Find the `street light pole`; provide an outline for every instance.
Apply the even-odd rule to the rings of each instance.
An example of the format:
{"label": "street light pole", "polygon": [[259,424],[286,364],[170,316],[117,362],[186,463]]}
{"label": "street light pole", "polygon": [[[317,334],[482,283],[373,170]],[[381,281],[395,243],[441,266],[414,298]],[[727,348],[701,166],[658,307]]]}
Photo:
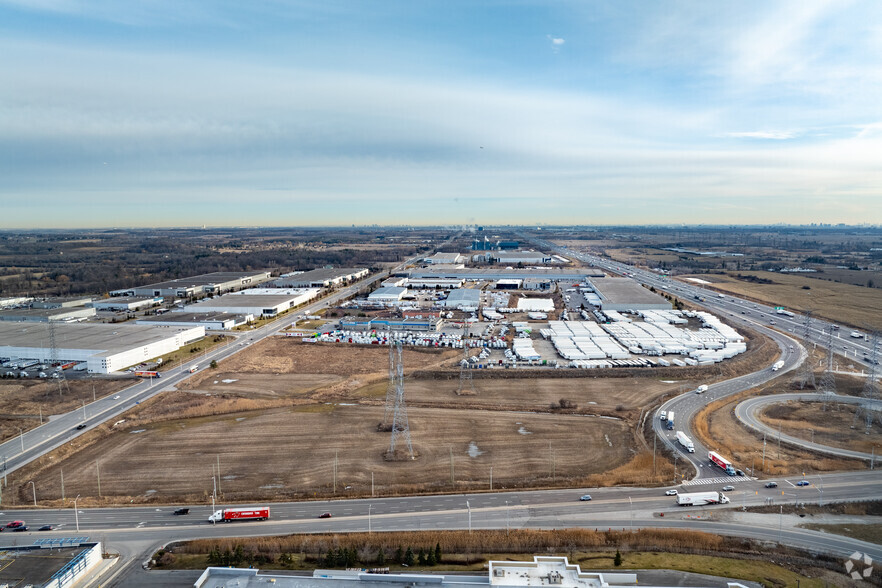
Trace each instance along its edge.
{"label": "street light pole", "polygon": [[22,453],[24,453],[23,431],[22,429],[23,428],[19,428],[20,432],[20,436],[21,446]]}
{"label": "street light pole", "polygon": [[35,485],[33,481],[29,482],[32,486],[33,494],[34,504],[35,508],[37,505],[36,494]]}
{"label": "street light pole", "polygon": [[372,531],[371,520],[371,512],[372,506],[373,505],[369,504],[368,517],[369,529],[368,531],[370,535]]}
{"label": "street light pole", "polygon": [[629,495],[629,510],[630,528],[632,534],[633,532],[633,506],[632,499]]}
{"label": "street light pole", "polygon": [[470,535],[472,531],[471,520],[471,511],[469,502],[467,499],[466,504],[468,511],[468,531]]}
{"label": "street light pole", "polygon": [[77,532],[79,532],[78,513],[77,505],[77,501],[80,496],[79,493],[74,500],[75,519],[76,523],[76,528]]}

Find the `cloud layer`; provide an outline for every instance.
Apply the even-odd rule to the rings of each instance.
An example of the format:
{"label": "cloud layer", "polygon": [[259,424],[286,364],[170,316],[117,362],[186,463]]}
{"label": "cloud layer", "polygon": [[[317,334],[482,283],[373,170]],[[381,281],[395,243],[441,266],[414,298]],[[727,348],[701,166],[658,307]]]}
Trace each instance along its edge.
{"label": "cloud layer", "polygon": [[0,52],[9,57],[0,73],[0,202],[11,214],[8,226],[98,226],[117,225],[431,223],[481,219],[485,222],[645,223],[882,222],[882,62],[882,4],[826,2],[653,10],[627,1],[589,12],[579,3],[485,3],[467,19],[448,2],[391,7],[387,3],[282,2],[248,3],[142,2],[136,10],[120,10],[115,2],[0,1]]}

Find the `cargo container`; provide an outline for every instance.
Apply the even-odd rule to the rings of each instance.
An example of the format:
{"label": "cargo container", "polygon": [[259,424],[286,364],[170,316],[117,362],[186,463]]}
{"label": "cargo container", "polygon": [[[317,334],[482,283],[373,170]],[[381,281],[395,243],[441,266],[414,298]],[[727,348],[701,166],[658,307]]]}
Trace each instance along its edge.
{"label": "cargo container", "polygon": [[217,522],[246,521],[260,521],[270,519],[270,511],[269,507],[254,507],[252,508],[234,508],[218,510],[209,517],[207,521],[215,523]]}

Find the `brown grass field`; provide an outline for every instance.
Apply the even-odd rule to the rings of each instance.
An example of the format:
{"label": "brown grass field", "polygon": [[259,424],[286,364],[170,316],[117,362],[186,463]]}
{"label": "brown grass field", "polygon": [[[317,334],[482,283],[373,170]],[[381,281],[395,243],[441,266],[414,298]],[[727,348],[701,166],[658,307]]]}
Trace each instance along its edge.
{"label": "brown grass field", "polygon": [[[681,280],[687,277],[696,277],[712,283],[712,288],[724,293],[729,293],[772,305],[782,305],[793,311],[812,309],[816,315],[837,323],[863,329],[868,325],[876,329],[882,329],[882,289],[864,287],[810,278],[798,275],[783,274],[772,272],[756,272],[744,271],[725,275],[715,274],[702,274],[694,276],[676,276]],[[737,279],[736,273],[772,280],[771,284],[755,283]]]}
{"label": "brown grass field", "polygon": [[[531,378],[504,371],[505,379],[475,379],[476,396],[457,396],[458,379],[406,377],[405,386],[416,461],[384,461],[391,434],[376,431],[383,418],[388,374],[388,349],[374,346],[318,345],[281,337],[263,341],[212,368],[199,372],[177,390],[164,393],[126,413],[120,426],[103,425],[9,477],[23,502],[32,479],[43,504],[60,504],[62,468],[67,496],[79,494],[95,504],[200,501],[211,491],[212,472],[219,457],[223,500],[233,501],[369,495],[372,473],[377,494],[488,490],[491,466],[495,488],[661,483],[672,478],[673,466],[660,458],[653,476],[651,451],[636,426],[649,406],[697,381],[636,377]],[[404,349],[405,373],[458,373],[459,350]],[[576,408],[552,409],[563,398],[576,404]],[[336,493],[333,476],[335,455],[338,463]],[[449,476],[452,455],[455,483]],[[98,498],[98,470],[102,496]]]}
{"label": "brown grass field", "polygon": [[87,404],[93,401],[93,386],[95,399],[116,393],[132,384],[131,380],[96,379],[68,380],[68,385],[60,395],[58,380],[0,380],[0,442],[19,434],[19,427],[25,431],[40,425],[41,410],[44,421],[51,415],[66,413],[82,405],[84,399]]}
{"label": "brown grass field", "polygon": [[[790,402],[767,407],[760,416],[764,422],[786,434],[831,446],[870,453],[874,448],[877,452],[882,445],[882,425],[877,412],[867,435],[863,411],[855,421],[855,407],[847,404],[830,403],[824,411],[822,403],[816,402]],[[859,394],[863,383],[858,381],[852,386],[847,388],[841,384],[845,378],[839,378],[837,389],[840,393]]]}
{"label": "brown grass field", "polygon": [[[693,425],[693,431],[700,440],[710,448],[721,452],[729,458],[741,469],[755,467],[757,475],[789,475],[807,472],[820,472],[851,469],[863,469],[866,465],[857,460],[842,459],[820,454],[816,454],[783,444],[778,444],[775,438],[767,437],[765,451],[765,463],[763,467],[763,437],[743,426],[734,415],[735,405],[750,396],[779,393],[793,391],[789,375],[773,381],[763,388],[752,390],[710,403],[696,415]],[[852,378],[841,378],[844,383]]]}

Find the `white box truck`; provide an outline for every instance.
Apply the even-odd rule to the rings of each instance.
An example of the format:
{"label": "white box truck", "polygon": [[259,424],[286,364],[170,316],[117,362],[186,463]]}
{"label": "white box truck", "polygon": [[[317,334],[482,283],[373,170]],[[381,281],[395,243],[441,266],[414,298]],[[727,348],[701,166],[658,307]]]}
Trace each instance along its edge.
{"label": "white box truck", "polygon": [[709,492],[702,492],[678,494],[675,500],[679,506],[700,506],[712,504],[726,504],[730,502],[729,498],[720,492],[713,491]]}
{"label": "white box truck", "polygon": [[694,453],[694,444],[690,438],[686,434],[681,431],[677,431],[676,435],[677,437],[677,441],[690,453]]}

